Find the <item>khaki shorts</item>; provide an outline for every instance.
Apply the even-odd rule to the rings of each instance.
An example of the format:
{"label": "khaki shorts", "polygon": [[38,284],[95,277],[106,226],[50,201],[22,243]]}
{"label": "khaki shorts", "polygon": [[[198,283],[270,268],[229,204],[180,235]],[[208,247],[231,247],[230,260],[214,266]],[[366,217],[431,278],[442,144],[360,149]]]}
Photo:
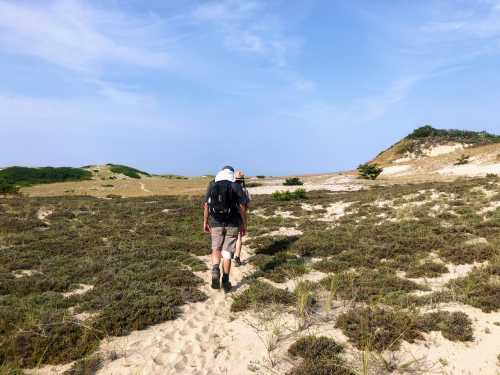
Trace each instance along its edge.
{"label": "khaki shorts", "polygon": [[227,251],[233,254],[235,250],[236,242],[238,237],[239,231],[239,227],[212,227],[211,230],[212,245],[212,249],[216,249],[222,251]]}

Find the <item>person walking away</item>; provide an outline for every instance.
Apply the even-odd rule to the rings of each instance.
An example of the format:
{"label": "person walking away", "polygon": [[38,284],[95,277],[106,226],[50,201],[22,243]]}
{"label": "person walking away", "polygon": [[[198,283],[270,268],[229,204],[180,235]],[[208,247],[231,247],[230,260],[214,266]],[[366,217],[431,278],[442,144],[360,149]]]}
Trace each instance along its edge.
{"label": "person walking away", "polygon": [[[248,210],[250,201],[251,201],[250,193],[249,192],[245,185],[245,176],[243,172],[241,171],[236,171],[235,174],[235,182],[239,184],[241,187],[246,198],[247,203],[245,209],[246,213]],[[242,237],[239,233],[238,238],[236,243],[235,258],[235,265],[238,267],[242,265],[241,260],[240,255],[241,257],[242,241]]]}
{"label": "person walking away", "polygon": [[234,255],[235,247],[238,235],[244,236],[246,233],[246,197],[240,185],[235,182],[234,169],[230,166],[225,166],[217,174],[214,180],[209,183],[204,202],[203,227],[204,233],[211,233],[212,245],[212,276],[211,287],[215,289],[220,289],[220,263],[222,258],[223,273],[222,274],[222,286],[225,292],[229,292],[232,286],[229,280],[229,275],[231,267],[231,261]]}

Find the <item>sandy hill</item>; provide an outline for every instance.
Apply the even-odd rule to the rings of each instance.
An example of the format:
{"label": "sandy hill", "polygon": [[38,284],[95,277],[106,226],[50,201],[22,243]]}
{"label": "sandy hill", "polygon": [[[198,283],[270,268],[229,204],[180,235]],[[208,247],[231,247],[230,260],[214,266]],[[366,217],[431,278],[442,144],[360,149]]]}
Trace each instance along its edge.
{"label": "sandy hill", "polygon": [[385,168],[380,178],[385,179],[399,178],[404,179],[413,179],[438,180],[449,177],[465,176],[474,177],[500,173],[500,136],[494,135],[484,132],[479,132],[435,129],[430,126],[425,126],[417,129],[412,133],[378,155],[371,162],[376,163]]}

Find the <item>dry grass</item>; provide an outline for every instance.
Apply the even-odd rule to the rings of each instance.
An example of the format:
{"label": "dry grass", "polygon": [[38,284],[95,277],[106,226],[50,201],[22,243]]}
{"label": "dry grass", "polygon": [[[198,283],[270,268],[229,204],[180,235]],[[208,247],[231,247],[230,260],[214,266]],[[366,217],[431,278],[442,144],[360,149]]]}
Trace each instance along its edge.
{"label": "dry grass", "polygon": [[[99,179],[88,181],[76,182],[58,183],[46,185],[39,185],[20,189],[21,193],[33,197],[47,197],[71,195],[87,195],[101,198],[106,197],[111,194],[123,197],[138,197],[160,195],[184,195],[199,196],[205,192],[207,185],[211,178],[199,177],[187,179],[170,179],[159,177],[143,177],[140,179],[123,178],[110,180],[107,179],[103,180]],[[111,187],[107,187],[102,185],[114,185]]]}

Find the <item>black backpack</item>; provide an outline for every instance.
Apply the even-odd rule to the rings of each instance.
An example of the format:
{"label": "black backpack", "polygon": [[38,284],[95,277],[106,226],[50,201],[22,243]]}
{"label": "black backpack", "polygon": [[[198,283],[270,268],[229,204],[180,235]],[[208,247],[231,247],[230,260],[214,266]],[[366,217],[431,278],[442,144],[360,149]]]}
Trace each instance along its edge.
{"label": "black backpack", "polygon": [[225,220],[229,218],[235,207],[233,200],[233,193],[232,182],[224,180],[222,181],[218,181],[214,183],[210,192],[209,209],[212,216],[216,219],[221,220]]}

